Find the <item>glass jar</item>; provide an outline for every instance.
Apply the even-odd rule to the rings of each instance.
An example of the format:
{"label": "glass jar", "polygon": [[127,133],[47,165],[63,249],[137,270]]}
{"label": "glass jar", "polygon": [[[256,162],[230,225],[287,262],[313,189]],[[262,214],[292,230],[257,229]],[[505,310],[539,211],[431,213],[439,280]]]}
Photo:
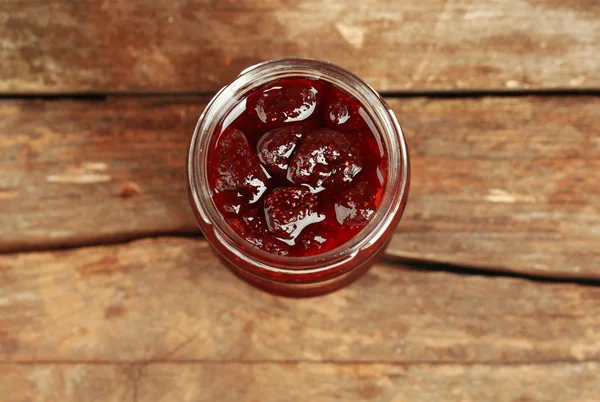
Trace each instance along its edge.
{"label": "glass jar", "polygon": [[[363,274],[380,258],[400,219],[405,208],[409,191],[410,173],[409,157],[406,142],[400,126],[391,109],[377,92],[356,75],[331,63],[301,58],[286,58],[261,63],[244,70],[233,82],[220,90],[209,103],[200,118],[194,132],[189,151],[187,172],[190,202],[203,233],[222,261],[240,276],[252,284],[273,293],[297,297],[324,294],[345,286]],[[277,79],[300,77],[323,80],[346,91],[357,99],[374,124],[386,153],[388,163],[387,178],[379,207],[369,222],[354,238],[333,250],[312,256],[296,257],[275,255],[254,247],[231,229],[214,204],[207,174],[208,152],[213,135],[219,124],[239,102],[260,87]]]}

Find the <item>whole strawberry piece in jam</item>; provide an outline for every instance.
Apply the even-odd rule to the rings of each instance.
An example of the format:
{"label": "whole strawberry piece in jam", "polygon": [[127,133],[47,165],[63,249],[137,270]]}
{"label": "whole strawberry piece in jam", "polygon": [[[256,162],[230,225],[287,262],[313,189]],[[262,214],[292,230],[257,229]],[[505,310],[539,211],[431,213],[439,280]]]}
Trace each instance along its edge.
{"label": "whole strawberry piece in jam", "polygon": [[364,128],[366,125],[365,121],[360,114],[361,107],[358,101],[339,90],[335,89],[329,91],[326,97],[326,104],[327,106],[324,112],[327,125],[333,129],[339,130],[345,132],[353,132]]}
{"label": "whole strawberry piece in jam", "polygon": [[243,211],[241,218],[244,224],[246,229],[251,233],[257,235],[267,235],[268,231],[263,211],[259,211],[257,207]]}
{"label": "whole strawberry piece in jam", "polygon": [[314,194],[325,189],[323,184],[327,182],[330,187],[341,187],[352,181],[354,177],[362,170],[362,163],[359,151],[342,133],[328,129],[320,129],[306,135],[304,140],[296,152],[289,166],[287,177],[292,183],[307,185]]}
{"label": "whole strawberry piece in jam", "polygon": [[265,213],[267,225],[269,229],[275,236],[285,239],[292,239],[298,236],[305,227],[313,223],[320,222],[326,217],[317,213],[317,201],[316,196],[304,188],[288,187],[281,187],[274,190],[265,200]]}
{"label": "whole strawberry piece in jam", "polygon": [[272,84],[254,97],[249,98],[248,103],[248,108],[254,111],[260,122],[268,126],[280,126],[285,123],[291,123],[304,121],[313,115],[320,105],[323,94],[321,86],[310,80],[293,79],[295,80],[281,80],[276,83]]}
{"label": "whole strawberry piece in jam", "polygon": [[267,177],[261,167],[260,162],[257,156],[250,146],[246,137],[241,131],[234,129],[230,129],[225,132],[220,139],[216,149],[215,180],[215,188],[216,192],[232,191],[247,196],[250,203],[256,202],[266,190]]}
{"label": "whole strawberry piece in jam", "polygon": [[250,235],[245,239],[258,248],[273,254],[282,255],[289,255],[290,246],[287,244],[276,238],[272,235]]}
{"label": "whole strawberry piece in jam", "polygon": [[362,227],[371,219],[376,209],[375,195],[370,190],[367,183],[363,182],[359,182],[341,195],[334,205],[337,220],[340,225],[354,227]]}
{"label": "whole strawberry piece in jam", "polygon": [[296,240],[296,243],[300,248],[302,255],[313,255],[327,251],[335,247],[335,243],[332,238],[331,233],[326,230],[326,227],[321,227],[322,223],[313,225],[305,229]]}
{"label": "whole strawberry piece in jam", "polygon": [[[289,245],[279,240],[262,228],[263,222],[253,221],[255,222],[249,222],[246,215],[242,221],[238,219],[228,219],[227,221],[230,227],[239,235],[254,246],[258,248],[274,254],[283,255],[289,254]],[[252,216],[253,212],[249,215]]]}
{"label": "whole strawberry piece in jam", "polygon": [[304,129],[300,126],[294,125],[292,126],[286,126],[269,131],[260,138],[257,145],[258,155],[261,161],[271,173],[284,177],[288,168],[289,160],[299,141],[304,136]]}

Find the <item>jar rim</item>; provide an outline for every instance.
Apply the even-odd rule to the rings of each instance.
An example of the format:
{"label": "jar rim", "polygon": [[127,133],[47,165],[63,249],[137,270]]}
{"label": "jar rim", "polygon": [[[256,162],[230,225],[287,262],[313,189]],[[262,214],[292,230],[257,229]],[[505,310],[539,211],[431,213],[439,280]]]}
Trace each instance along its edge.
{"label": "jar rim", "polygon": [[[410,164],[406,140],[396,116],[381,95],[354,73],[329,62],[295,57],[289,57],[262,62],[245,69],[230,84],[225,86],[211,99],[198,121],[189,147],[187,172],[190,200],[202,230],[210,242],[213,242],[206,232],[212,229],[216,238],[237,258],[272,273],[299,274],[309,274],[327,271],[343,265],[360,251],[375,245],[388,228],[397,224],[405,208],[410,182]],[[324,80],[342,88],[356,98],[373,120],[386,148],[388,171],[381,202],[371,220],[352,239],[329,251],[311,256],[285,256],[273,254],[253,246],[234,231],[227,223],[216,207],[211,196],[207,172],[209,147],[217,126],[233,107],[255,89],[275,80],[289,77],[309,77]]]}

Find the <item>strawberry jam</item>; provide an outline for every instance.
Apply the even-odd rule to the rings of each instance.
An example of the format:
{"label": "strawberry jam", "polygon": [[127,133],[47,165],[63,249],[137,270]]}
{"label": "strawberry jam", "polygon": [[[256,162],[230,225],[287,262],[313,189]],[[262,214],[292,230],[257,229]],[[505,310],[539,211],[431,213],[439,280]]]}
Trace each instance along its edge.
{"label": "strawberry jam", "polygon": [[240,101],[221,121],[212,141],[208,157],[208,177],[214,203],[231,228],[244,239],[256,247],[274,254],[293,256],[307,256],[327,252],[349,241],[372,219],[380,203],[382,190],[387,177],[387,158],[375,127],[359,102],[345,91],[321,80],[301,78],[287,78],[272,82],[253,91]]}

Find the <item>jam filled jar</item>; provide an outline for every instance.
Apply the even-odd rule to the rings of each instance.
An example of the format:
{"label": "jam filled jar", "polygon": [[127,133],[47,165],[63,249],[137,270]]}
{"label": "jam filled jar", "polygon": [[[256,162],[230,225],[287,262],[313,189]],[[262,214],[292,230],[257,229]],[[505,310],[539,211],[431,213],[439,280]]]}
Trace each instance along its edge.
{"label": "jam filled jar", "polygon": [[402,215],[407,201],[410,177],[409,157],[404,136],[394,114],[379,94],[353,73],[327,62],[296,58],[288,58],[265,62],[246,69],[211,100],[198,122],[190,145],[188,161],[188,180],[190,201],[202,231],[219,257],[237,274],[252,284],[270,292],[291,296],[311,296],[327,293],[349,284],[373,265],[382,254]]}

